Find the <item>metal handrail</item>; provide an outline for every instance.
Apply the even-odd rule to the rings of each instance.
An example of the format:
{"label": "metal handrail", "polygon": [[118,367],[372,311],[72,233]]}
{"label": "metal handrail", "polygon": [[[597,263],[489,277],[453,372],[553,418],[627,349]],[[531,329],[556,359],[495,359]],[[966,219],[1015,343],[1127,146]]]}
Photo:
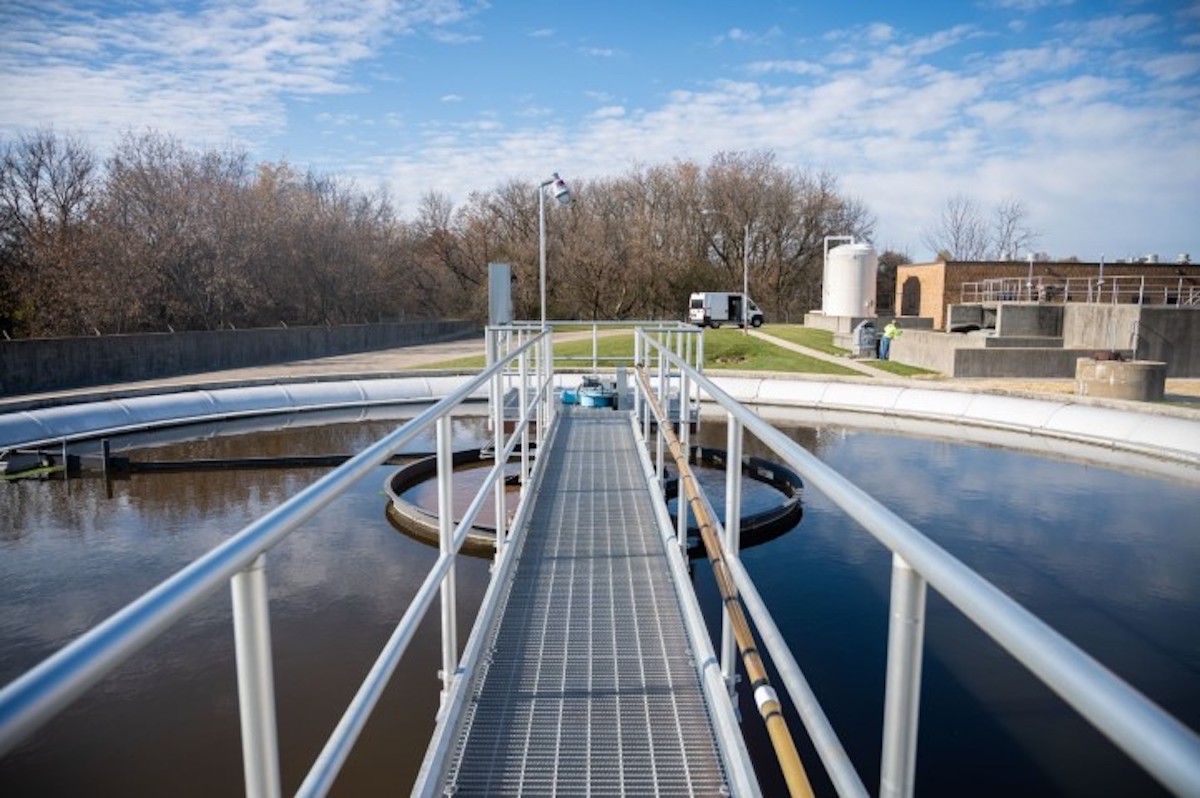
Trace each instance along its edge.
{"label": "metal handrail", "polygon": [[1034,280],[1018,277],[989,278],[979,281],[964,282],[960,287],[960,302],[1032,301],[1060,303],[1155,304],[1181,307],[1195,304],[1200,298],[1200,277],[1132,274],[1099,274],[1095,277],[1073,277],[1057,278],[1040,275]]}
{"label": "metal handrail", "polygon": [[[889,636],[880,794],[886,796],[913,795],[926,583],[937,591],[1166,787],[1182,795],[1200,795],[1200,737],[1000,590],[832,468],[724,392],[667,346],[641,335],[638,352],[651,353],[726,411],[731,425],[749,431],[803,477],[806,486],[820,491],[893,553],[892,609]],[[831,777],[849,764],[838,760],[836,751],[823,750],[819,740],[828,731],[807,700],[794,701]],[[780,641],[764,635],[773,661],[790,659]],[[733,568],[740,591],[757,596],[743,568]],[[790,664],[780,672],[790,696],[799,668],[789,679]],[[748,604],[757,624],[765,609],[751,600]],[[726,507],[727,517],[735,517],[739,507]],[[737,562],[737,549],[728,552],[731,562]],[[671,378],[668,371],[659,376],[661,383]]]}
{"label": "metal handrail", "polygon": [[[502,373],[513,362],[520,359],[524,375],[526,357],[536,352],[537,387],[529,403],[522,406],[521,421],[504,452],[497,452],[497,463],[504,463],[536,410],[552,404],[549,332],[535,335],[437,403],[174,574],[0,690],[0,754],[5,753],[128,658],[190,612],[228,580],[232,585],[247,795],[279,795],[278,749],[275,737],[274,692],[271,676],[269,629],[263,559],[267,551],[435,422],[448,450],[450,412],[490,380],[498,384]],[[305,794],[324,794],[336,772],[383,686],[432,600],[432,592],[452,574],[453,559],[482,503],[476,501],[437,561],[426,580],[310,774]],[[492,488],[504,471],[498,464],[481,487],[481,494]]]}

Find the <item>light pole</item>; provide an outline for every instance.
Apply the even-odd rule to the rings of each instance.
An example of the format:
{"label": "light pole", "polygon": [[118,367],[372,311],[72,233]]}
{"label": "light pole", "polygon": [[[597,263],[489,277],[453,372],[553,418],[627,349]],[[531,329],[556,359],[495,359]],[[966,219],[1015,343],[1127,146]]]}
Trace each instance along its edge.
{"label": "light pole", "polygon": [[[749,247],[750,224],[747,222],[744,227],[743,244],[743,273],[742,314],[741,325],[744,334],[748,335],[749,323],[749,312],[747,307],[749,300],[748,293]],[[728,215],[721,211],[713,210],[702,210],[701,215],[719,215],[732,220]]]}
{"label": "light pole", "polygon": [[553,195],[560,205],[567,205],[571,202],[570,190],[556,171],[550,178],[540,183],[538,189],[539,211],[539,248],[541,325],[544,330],[547,325],[546,233],[545,214],[545,191],[548,186],[553,186]]}

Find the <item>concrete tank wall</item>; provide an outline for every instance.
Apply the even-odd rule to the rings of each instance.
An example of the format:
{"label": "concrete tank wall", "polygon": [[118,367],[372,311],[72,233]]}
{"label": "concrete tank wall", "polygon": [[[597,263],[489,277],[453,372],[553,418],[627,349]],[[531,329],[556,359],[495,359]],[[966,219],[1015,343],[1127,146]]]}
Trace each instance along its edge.
{"label": "concrete tank wall", "polygon": [[1142,310],[1141,306],[1125,304],[1074,303],[1064,306],[1063,330],[1064,348],[1089,348],[1099,351],[1109,351],[1126,350],[1132,348],[1133,332],[1137,327]]}
{"label": "concrete tank wall", "polygon": [[1064,305],[1048,305],[1032,303],[1001,303],[997,309],[996,332],[998,336],[1027,337],[1061,337],[1063,333],[1063,319]]}
{"label": "concrete tank wall", "polygon": [[1137,360],[1166,362],[1168,378],[1200,378],[1200,307],[1157,306],[1143,305],[1070,304],[1065,307],[1063,338],[1065,347],[1101,351],[1124,351],[1134,349],[1133,356]]}
{"label": "concrete tank wall", "polygon": [[47,339],[25,339],[0,342],[0,396],[9,396],[276,363],[455,339],[480,332],[478,323],[467,321],[425,321],[400,323],[139,334]]}

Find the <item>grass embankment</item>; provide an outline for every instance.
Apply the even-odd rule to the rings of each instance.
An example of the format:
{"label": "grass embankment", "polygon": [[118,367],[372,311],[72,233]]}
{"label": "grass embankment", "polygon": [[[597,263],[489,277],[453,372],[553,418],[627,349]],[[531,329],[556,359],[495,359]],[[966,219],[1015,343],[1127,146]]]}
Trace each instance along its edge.
{"label": "grass embankment", "polygon": [[[791,351],[733,329],[705,330],[705,369],[765,371],[855,376],[859,373],[845,367]],[[601,335],[597,343],[597,364],[600,368],[609,367],[616,362],[631,362],[633,355],[633,333],[623,331]],[[555,369],[590,370],[592,362],[592,342],[590,338],[555,342]],[[433,369],[460,369],[481,370],[486,363],[483,357],[477,356],[439,362],[423,367]],[[821,343],[821,333],[826,337],[819,351],[838,352],[829,333],[817,330],[808,330],[819,335],[811,338]],[[800,332],[806,328],[796,327]]]}
{"label": "grass embankment", "polygon": [[[763,328],[764,332],[787,341],[835,356],[850,356],[850,350],[833,345],[833,333],[829,331],[800,325],[769,325]],[[937,375],[937,372],[892,361],[864,359],[860,363],[890,374],[904,377]]]}
{"label": "grass embankment", "polygon": [[[862,376],[856,371],[824,360],[788,350],[774,344],[746,334],[737,329],[706,330],[705,337],[705,369],[722,369],[735,370],[822,374],[841,376]],[[783,339],[809,346],[807,342],[789,337],[801,331],[803,336],[817,341],[821,345],[809,347],[821,351],[835,350],[831,354],[838,352],[832,345],[832,335],[826,332],[827,339],[822,343],[818,337],[812,338],[806,333],[823,332],[799,327],[773,327],[763,331],[775,336],[777,330],[789,330],[788,335],[777,335]]]}

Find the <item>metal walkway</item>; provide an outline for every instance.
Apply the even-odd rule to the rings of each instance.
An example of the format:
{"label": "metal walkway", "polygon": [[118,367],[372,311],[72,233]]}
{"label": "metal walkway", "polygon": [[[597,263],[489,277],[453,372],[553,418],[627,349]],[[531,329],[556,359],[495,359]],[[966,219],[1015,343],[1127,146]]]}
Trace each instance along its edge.
{"label": "metal walkway", "polygon": [[441,785],[442,795],[620,794],[667,795],[728,794],[716,740],[687,635],[630,421],[626,413],[573,408],[563,411],[548,462],[549,467],[533,499],[529,525],[491,628],[486,630],[486,648]]}

